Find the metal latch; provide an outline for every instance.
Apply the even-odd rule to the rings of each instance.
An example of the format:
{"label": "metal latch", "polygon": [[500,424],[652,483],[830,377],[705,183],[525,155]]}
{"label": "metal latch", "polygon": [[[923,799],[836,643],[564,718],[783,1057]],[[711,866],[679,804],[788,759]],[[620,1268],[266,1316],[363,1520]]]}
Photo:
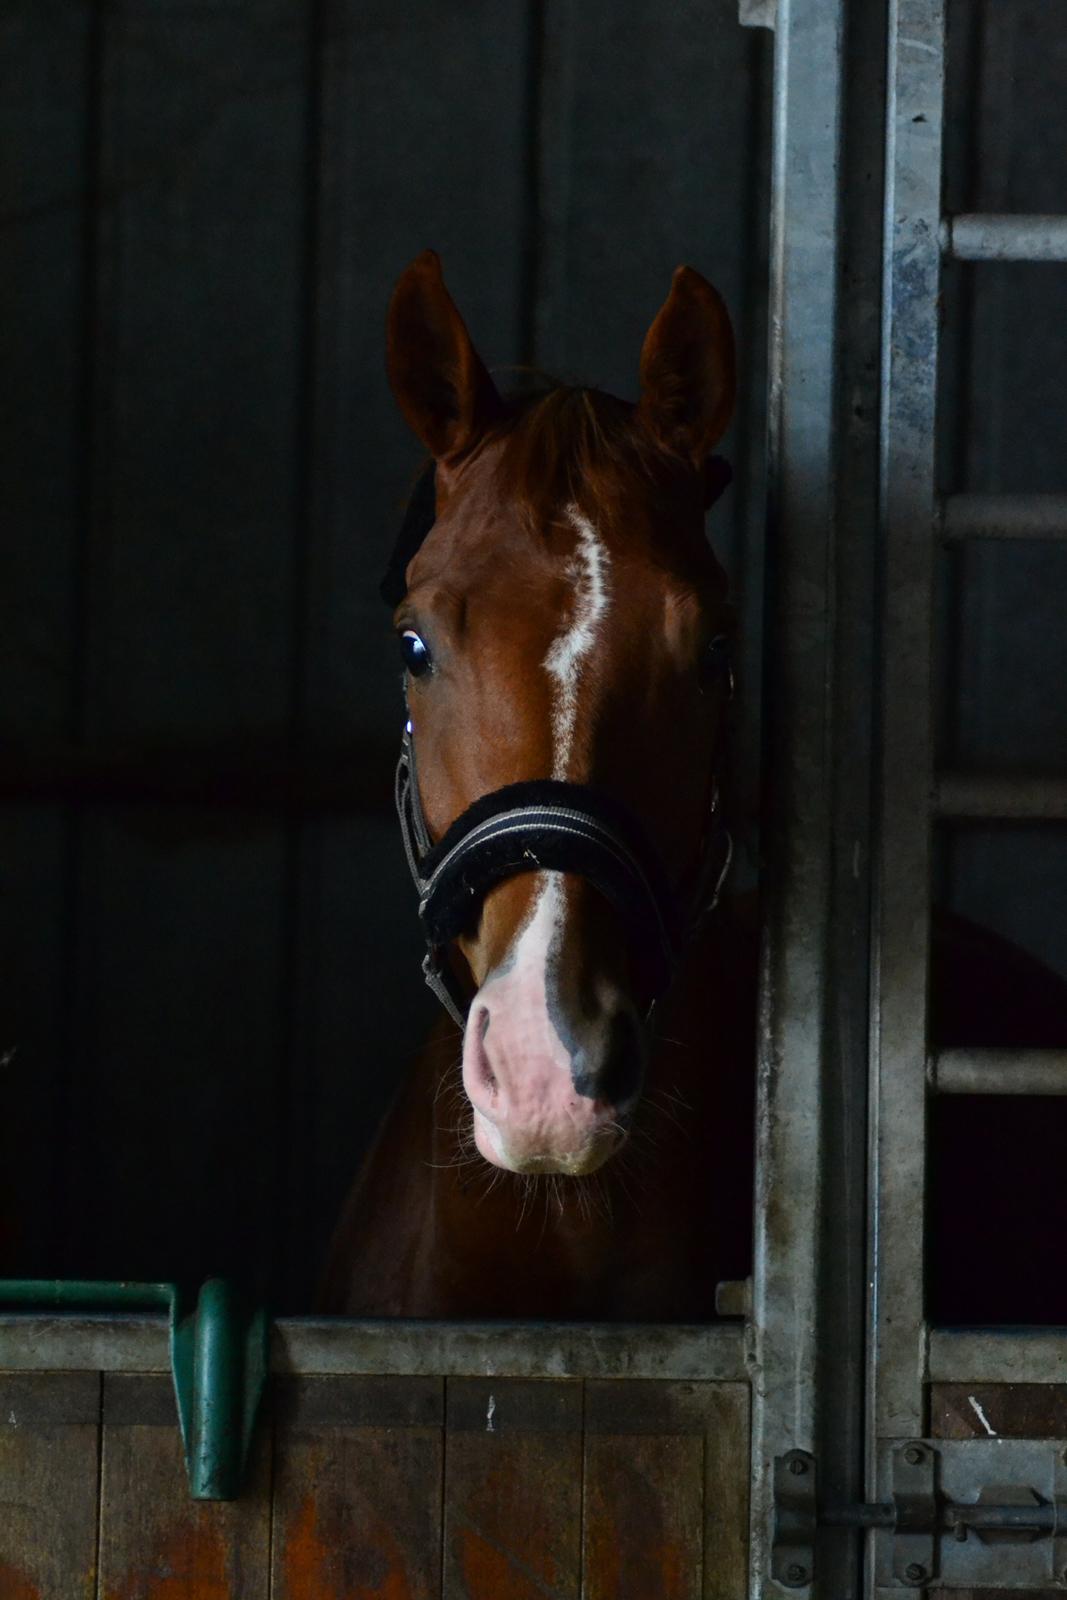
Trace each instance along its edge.
{"label": "metal latch", "polygon": [[891,1499],[882,1503],[826,1504],[818,1492],[816,1459],[809,1452],[793,1450],[775,1460],[775,1529],[772,1553],[772,1577],[788,1588],[802,1588],[815,1577],[816,1539],[819,1529],[875,1530],[878,1585],[910,1587],[1067,1587],[1067,1452],[1062,1442],[998,1439],[943,1441],[891,1441],[884,1450]]}

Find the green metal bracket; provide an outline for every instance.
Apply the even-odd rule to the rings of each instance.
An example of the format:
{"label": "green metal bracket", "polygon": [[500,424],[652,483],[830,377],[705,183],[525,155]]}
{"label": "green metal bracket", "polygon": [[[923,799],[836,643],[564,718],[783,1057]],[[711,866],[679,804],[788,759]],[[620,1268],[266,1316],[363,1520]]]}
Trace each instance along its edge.
{"label": "green metal bracket", "polygon": [[196,1500],[231,1500],[238,1496],[245,1472],[253,1427],[269,1369],[269,1322],[262,1308],[249,1312],[227,1280],[212,1278],[202,1285],[195,1311],[188,1310],[178,1287],[173,1284],[63,1280],[0,1280],[0,1307],[68,1313],[75,1310],[124,1312],[158,1308],[168,1311],[171,1367],[190,1492]]}

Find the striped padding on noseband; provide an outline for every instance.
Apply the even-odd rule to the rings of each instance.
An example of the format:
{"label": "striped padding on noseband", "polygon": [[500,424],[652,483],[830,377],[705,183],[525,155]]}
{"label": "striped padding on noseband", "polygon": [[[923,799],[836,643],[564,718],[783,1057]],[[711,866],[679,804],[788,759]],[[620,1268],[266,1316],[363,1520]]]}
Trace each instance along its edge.
{"label": "striped padding on noseband", "polygon": [[[428,947],[423,969],[426,981],[461,1027],[469,1004],[447,961],[446,946],[461,933],[474,931],[485,896],[500,883],[521,873],[554,870],[576,873],[592,884],[624,920],[646,971],[649,993],[657,998],[670,984],[681,945],[692,928],[692,919],[683,916],[660,858],[635,817],[614,799],[590,787],[550,779],[509,785],[480,798],[453,823],[438,844],[432,846],[420,803],[412,738],[405,730],[396,778],[396,800],[409,867],[419,896],[419,915]],[[720,829],[726,851],[715,872],[715,898],[729,862],[729,836]]]}

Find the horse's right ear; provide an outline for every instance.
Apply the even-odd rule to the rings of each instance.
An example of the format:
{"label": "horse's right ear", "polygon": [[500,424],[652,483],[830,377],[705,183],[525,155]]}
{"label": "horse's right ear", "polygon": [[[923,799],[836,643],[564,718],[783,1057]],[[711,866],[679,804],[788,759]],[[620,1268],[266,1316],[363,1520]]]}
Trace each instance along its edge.
{"label": "horse's right ear", "polygon": [[392,390],[405,420],[437,460],[446,462],[467,452],[499,414],[502,402],[472,343],[464,323],[444,284],[439,257],[427,249],[406,268],[393,293],[387,317],[387,369]]}
{"label": "horse's right ear", "polygon": [[638,420],[661,448],[686,460],[700,470],[729,423],[734,406],[736,385],[734,340],[728,312],[718,292],[695,270],[683,265],[674,272],[670,294],[646,335],[640,362],[641,394],[637,410]]}

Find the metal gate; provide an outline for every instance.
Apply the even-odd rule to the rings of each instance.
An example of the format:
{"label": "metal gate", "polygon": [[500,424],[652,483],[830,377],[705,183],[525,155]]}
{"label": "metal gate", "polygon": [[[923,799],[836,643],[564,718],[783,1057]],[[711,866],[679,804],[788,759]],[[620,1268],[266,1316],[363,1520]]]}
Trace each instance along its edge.
{"label": "metal gate", "polygon": [[[1066,1582],[1064,1429],[1057,1392],[1037,1390],[1014,1414],[1003,1385],[1062,1383],[1067,1341],[1054,1331],[958,1333],[928,1328],[922,1303],[927,1096],[942,1094],[1055,1094],[1067,1091],[1067,1056],[1049,1051],[932,1051],[929,1021],[929,892],[934,824],[969,818],[1015,819],[1063,816],[1063,785],[1047,778],[993,779],[934,768],[935,549],[939,540],[1064,537],[1067,527],[1060,497],[936,496],[935,453],[941,261],[1067,260],[1067,219],[1057,216],[944,215],[941,198],[946,37],[943,0],[897,0],[890,19],[887,137],[881,493],[885,564],[881,683],[882,766],[873,1062],[871,1236],[873,1293],[870,1314],[868,1488],[877,1503],[913,1494],[910,1532],[880,1540],[874,1583],[988,1588],[1057,1588]],[[962,1385],[963,1416],[943,1439],[954,1385]],[[965,1504],[953,1524],[944,1508],[951,1502]],[[984,1511],[993,1529],[972,1533]],[[1004,1534],[1014,1516],[1019,1532]]]}
{"label": "metal gate", "polygon": [[[826,1595],[927,1588],[1060,1591],[1067,1583],[1067,1448],[1062,1384],[1067,1373],[1067,1336],[1058,1328],[945,1330],[930,1326],[924,1298],[928,1097],[940,1094],[1061,1094],[1067,1091],[1067,1053],[1048,1050],[935,1050],[930,1023],[931,893],[934,829],[961,819],[1062,819],[1063,780],[1034,774],[992,777],[935,769],[937,548],[969,539],[1049,539],[1067,536],[1064,496],[937,495],[936,466],[942,261],[1067,261],[1067,220],[1060,216],[946,215],[942,205],[946,38],[944,0],[891,0],[886,13],[784,0],[778,9],[772,391],[772,480],[778,494],[768,561],[780,598],[771,611],[772,713],[778,721],[770,771],[789,774],[776,817],[762,1059],[760,1249],[756,1262],[754,1411],[757,1484],[752,1554],[752,1593],[807,1589]],[[793,1204],[813,1220],[813,1235],[782,1213]]]}

